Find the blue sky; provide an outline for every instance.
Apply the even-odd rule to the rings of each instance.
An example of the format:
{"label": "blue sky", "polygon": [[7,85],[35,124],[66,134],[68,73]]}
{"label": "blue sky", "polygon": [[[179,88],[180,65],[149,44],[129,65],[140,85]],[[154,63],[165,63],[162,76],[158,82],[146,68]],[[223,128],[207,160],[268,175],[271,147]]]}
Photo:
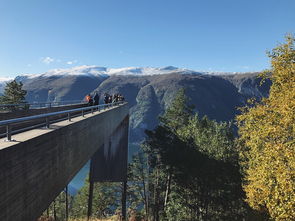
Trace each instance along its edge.
{"label": "blue sky", "polygon": [[0,0],[0,77],[11,77],[24,73],[41,73],[53,68],[66,68],[79,65],[95,65],[109,67],[146,66],[157,67],[169,65],[197,70],[212,71],[228,71],[233,72],[258,71],[267,68],[269,61],[265,53],[283,41],[285,33],[295,33],[295,0],[290,0]]}

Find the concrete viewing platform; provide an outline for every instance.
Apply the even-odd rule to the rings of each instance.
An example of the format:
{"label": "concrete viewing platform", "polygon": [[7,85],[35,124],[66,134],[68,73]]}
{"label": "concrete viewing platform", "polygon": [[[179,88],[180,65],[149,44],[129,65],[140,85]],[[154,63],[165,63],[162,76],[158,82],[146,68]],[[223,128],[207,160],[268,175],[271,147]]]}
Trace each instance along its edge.
{"label": "concrete viewing platform", "polygon": [[50,124],[50,128],[43,127],[34,129],[20,133],[13,135],[12,134],[13,138],[12,141],[6,141],[6,138],[1,138],[0,141],[0,150],[14,145],[18,143],[24,142],[38,136],[40,136],[44,134],[49,133],[62,127],[64,127],[78,122],[84,120],[88,118],[94,117],[99,114],[101,114],[105,112],[111,110],[109,109],[104,109],[92,113],[88,113],[83,116],[79,116],[71,118],[71,121],[67,120],[65,120],[58,122]]}
{"label": "concrete viewing platform", "polygon": [[[39,128],[13,135],[12,136],[13,141],[8,142],[4,141],[6,138],[0,139],[0,221],[25,221],[36,220],[65,187],[75,175],[85,164],[99,149],[108,147],[107,151],[102,152],[106,157],[117,158],[116,154],[120,149],[120,145],[122,145],[122,139],[128,140],[129,109],[127,103],[96,112],[84,114],[84,117],[80,116],[72,118],[71,121],[65,120],[55,123],[50,124],[50,128]],[[125,162],[118,162],[118,166],[125,167]],[[121,132],[127,130],[127,133]]]}

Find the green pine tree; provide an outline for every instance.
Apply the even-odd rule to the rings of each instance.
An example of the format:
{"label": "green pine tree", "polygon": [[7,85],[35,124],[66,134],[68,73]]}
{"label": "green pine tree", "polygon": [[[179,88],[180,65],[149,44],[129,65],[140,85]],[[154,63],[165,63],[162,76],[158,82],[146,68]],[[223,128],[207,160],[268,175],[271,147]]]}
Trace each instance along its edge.
{"label": "green pine tree", "polygon": [[[0,97],[0,103],[5,104],[21,104],[21,103],[25,104],[25,95],[27,94],[27,91],[22,89],[23,85],[22,82],[19,82],[19,83],[15,80],[12,81],[8,83],[7,84],[4,90],[4,95]],[[13,110],[18,109],[29,108],[25,105],[24,106],[14,107],[7,108],[10,110]]]}
{"label": "green pine tree", "polygon": [[189,104],[189,100],[187,96],[185,96],[185,91],[182,87],[176,94],[174,99],[163,115],[159,117],[160,121],[160,125],[164,126],[168,128],[172,131],[176,131],[182,127],[183,127],[188,124],[189,120],[193,116],[193,112],[194,106]]}
{"label": "green pine tree", "polygon": [[[188,104],[188,99],[185,95],[185,91],[182,88],[176,95],[174,100],[166,111],[160,118],[160,123],[153,131],[146,131],[147,137],[141,151],[145,153],[140,156],[131,169],[136,182],[129,183],[131,186],[137,184],[136,188],[142,191],[144,187],[145,195],[149,196],[144,204],[142,200],[139,205],[148,204],[148,220],[240,220],[244,219],[249,220],[253,219],[247,218],[249,209],[242,199],[243,193],[241,186],[241,176],[237,162],[238,156],[230,123],[220,123],[210,120],[206,116],[200,119],[198,115],[193,113],[193,106]],[[148,164],[148,169],[143,167]],[[147,159],[142,159],[145,155]]]}

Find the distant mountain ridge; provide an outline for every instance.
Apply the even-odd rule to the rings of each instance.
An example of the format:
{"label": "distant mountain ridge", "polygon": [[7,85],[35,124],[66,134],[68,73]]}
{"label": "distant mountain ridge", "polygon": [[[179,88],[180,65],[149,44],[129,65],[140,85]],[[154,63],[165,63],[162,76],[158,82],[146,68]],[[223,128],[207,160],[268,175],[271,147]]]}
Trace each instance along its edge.
{"label": "distant mountain ridge", "polygon": [[125,75],[153,75],[177,73],[188,74],[203,74],[218,75],[237,74],[236,72],[230,73],[232,72],[216,72],[202,71],[198,71],[182,68],[172,66],[160,67],[132,67],[114,68],[110,68],[92,65],[93,66],[86,65],[78,66],[66,69],[54,69],[44,73],[38,74],[24,74],[17,76],[17,79],[24,80],[41,77],[47,77],[60,76],[58,77],[67,76],[89,76],[96,77],[100,76]]}
{"label": "distant mountain ridge", "polygon": [[260,86],[256,73],[245,74],[241,77],[238,75],[224,76],[202,75],[173,73],[173,74],[145,76],[122,76],[118,75],[109,77],[98,86],[94,91],[102,94],[107,91],[112,94],[118,92],[123,94],[129,103],[130,109],[130,123],[131,133],[130,137],[132,142],[139,142],[144,135],[145,129],[153,129],[158,123],[158,116],[164,112],[174,98],[176,92],[181,88],[185,88],[186,94],[190,99],[190,102],[196,107],[195,110],[202,116],[206,115],[210,118],[220,121],[226,121],[233,120],[235,116],[238,112],[237,108],[246,104],[247,99],[254,97],[258,99],[268,95],[270,83],[269,81]]}
{"label": "distant mountain ridge", "polygon": [[83,76],[98,77],[103,76],[103,77],[115,75],[151,75],[164,74],[176,72],[188,73],[192,73],[199,74],[207,72],[197,72],[192,70],[179,68],[171,66],[157,68],[151,67],[135,67],[113,68],[109,68],[97,66],[90,66],[85,65],[81,66],[77,66],[72,68],[64,69],[54,69],[44,73],[38,74],[24,74],[17,76],[17,79],[24,81],[28,79],[38,78],[43,77],[43,78],[57,76],[61,77],[72,76]]}
{"label": "distant mountain ridge", "polygon": [[264,85],[260,86],[260,81],[257,77],[257,73],[226,74],[218,73],[216,75],[184,69],[177,68],[172,66],[159,68],[135,68],[131,67],[115,69],[95,66],[81,66],[68,69],[51,70],[45,73],[35,75],[29,74],[17,76],[16,80],[24,82],[24,89],[28,92],[26,98],[29,102],[59,101],[62,100],[82,100],[86,94],[96,92],[100,94],[101,102],[105,93],[120,93],[124,95],[130,106],[130,142],[138,142],[142,140],[146,129],[153,129],[158,123],[158,116],[163,113],[173,99],[176,92],[181,88],[185,88],[187,96],[190,98],[191,103],[195,105],[196,109],[200,116],[206,115],[210,118],[220,121],[225,121],[232,120],[238,112],[237,107],[245,105],[247,100],[252,97],[260,98],[268,95],[270,83],[268,80]]}

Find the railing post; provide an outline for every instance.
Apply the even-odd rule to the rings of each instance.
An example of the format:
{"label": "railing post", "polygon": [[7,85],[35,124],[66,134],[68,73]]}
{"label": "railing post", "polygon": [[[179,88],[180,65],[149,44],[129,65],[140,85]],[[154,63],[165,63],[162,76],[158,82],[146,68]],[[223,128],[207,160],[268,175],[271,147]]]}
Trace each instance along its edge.
{"label": "railing post", "polygon": [[82,110],[82,117],[84,117],[84,110]]}
{"label": "railing post", "polygon": [[6,127],[6,129],[7,141],[11,141],[11,126],[9,123]]}
{"label": "railing post", "polygon": [[46,117],[46,128],[49,128],[49,119],[50,118]]}
{"label": "railing post", "polygon": [[71,117],[69,112],[68,115],[68,121],[71,121]]}
{"label": "railing post", "polygon": [[93,106],[91,109],[91,113],[93,114]]}

